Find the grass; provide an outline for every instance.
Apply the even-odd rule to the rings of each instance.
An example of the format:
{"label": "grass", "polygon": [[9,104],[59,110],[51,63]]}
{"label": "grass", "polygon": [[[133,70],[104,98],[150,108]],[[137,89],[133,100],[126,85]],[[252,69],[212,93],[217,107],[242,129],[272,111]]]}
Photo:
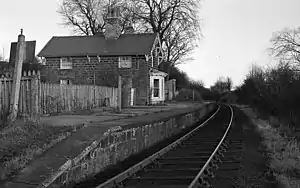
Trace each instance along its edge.
{"label": "grass", "polygon": [[57,143],[69,136],[75,127],[73,126],[62,126],[58,127],[45,125],[29,122],[25,123],[21,122],[18,122],[13,125],[5,128],[0,131],[0,180],[4,180],[7,179],[17,172],[22,169],[31,161],[43,153]]}
{"label": "grass", "polygon": [[233,184],[237,187],[248,188],[248,187],[271,188],[279,188],[278,183],[273,175],[272,170],[269,165],[270,158],[267,154],[267,148],[262,144],[261,136],[258,131],[255,127],[255,125],[248,116],[239,109],[235,108],[235,125],[242,126],[243,128],[244,148],[242,153],[242,157],[240,162],[241,166],[239,170],[236,174],[232,179]]}
{"label": "grass", "polygon": [[277,182],[280,182],[281,187],[292,188],[296,188],[300,187],[300,155],[299,144],[296,137],[292,136],[288,132],[286,128],[282,128],[285,127],[273,117],[269,117],[268,120],[262,120],[249,108],[243,107],[244,112],[251,118],[254,125],[256,125],[256,131],[261,135],[260,138],[262,145],[264,153],[268,159],[268,170],[263,173],[271,174],[275,177]]}

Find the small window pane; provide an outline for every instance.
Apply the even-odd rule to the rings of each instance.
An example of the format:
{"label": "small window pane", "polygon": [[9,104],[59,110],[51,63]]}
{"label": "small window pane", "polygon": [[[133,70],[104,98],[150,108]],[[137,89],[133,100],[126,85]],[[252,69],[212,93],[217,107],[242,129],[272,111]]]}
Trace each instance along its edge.
{"label": "small window pane", "polygon": [[154,86],[155,88],[159,88],[159,79],[154,79]]}
{"label": "small window pane", "polygon": [[72,69],[72,62],[71,58],[61,58],[60,63],[60,69]]}
{"label": "small window pane", "polygon": [[154,97],[159,97],[159,89],[154,89]]}
{"label": "small window pane", "polygon": [[154,97],[159,97],[159,90],[160,92],[159,83],[159,79],[154,79],[154,88],[153,86],[154,92],[153,90],[154,94]]}

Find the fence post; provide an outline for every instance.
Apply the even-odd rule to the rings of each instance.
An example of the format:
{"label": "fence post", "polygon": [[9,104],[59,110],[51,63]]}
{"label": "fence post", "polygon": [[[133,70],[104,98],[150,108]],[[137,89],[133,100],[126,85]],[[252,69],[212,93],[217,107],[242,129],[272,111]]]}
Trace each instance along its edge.
{"label": "fence post", "polygon": [[30,100],[31,106],[32,110],[31,108],[30,120],[34,122],[39,122],[40,120],[40,105],[41,107],[40,100],[40,81],[38,75],[36,75],[32,77],[31,82],[31,96]]}
{"label": "fence post", "polygon": [[122,102],[121,103],[122,98],[121,100],[122,96],[122,77],[120,76],[118,76],[118,112],[121,112],[121,108]]}
{"label": "fence post", "polygon": [[8,125],[9,125],[13,124],[17,117],[18,110],[18,106],[20,89],[20,85],[22,73],[22,65],[23,63],[26,44],[25,41],[25,37],[23,34],[23,29],[21,29],[21,32],[19,36],[18,37],[17,47],[16,54],[16,59],[13,76],[13,81],[11,97],[10,104],[10,114],[8,118]]}

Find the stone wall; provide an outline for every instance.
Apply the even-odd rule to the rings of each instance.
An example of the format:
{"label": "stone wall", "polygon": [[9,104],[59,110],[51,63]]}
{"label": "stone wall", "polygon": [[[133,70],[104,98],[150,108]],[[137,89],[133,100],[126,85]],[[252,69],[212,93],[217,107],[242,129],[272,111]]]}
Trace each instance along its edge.
{"label": "stone wall", "polygon": [[75,158],[66,162],[59,170],[40,185],[40,187],[61,187],[62,185],[66,186],[73,183],[83,181],[106,169],[109,165],[113,165],[125,159],[146,149],[155,144],[181,132],[184,129],[193,125],[201,119],[215,108],[215,104],[205,104],[202,108],[181,114],[178,114],[172,117],[168,117],[164,119],[158,120],[142,125],[130,125],[121,127],[117,127],[105,133],[99,140],[95,141],[80,154]]}
{"label": "stone wall", "polygon": [[132,56],[132,68],[118,70],[118,56],[102,56],[99,64],[97,57],[90,57],[90,61],[88,61],[87,57],[71,57],[73,66],[71,70],[60,70],[60,58],[46,58],[46,63],[45,67],[53,74],[57,77],[57,82],[61,79],[71,79],[73,84],[79,84],[86,85],[94,83],[94,72],[95,74],[95,84],[101,86],[118,87],[118,77],[119,73],[124,79],[122,80],[124,81],[128,80],[128,76],[132,78],[132,87],[136,89],[136,104],[140,104],[143,105],[147,104],[148,100],[149,82],[150,77],[149,72],[151,66],[151,62],[147,62],[144,56]]}

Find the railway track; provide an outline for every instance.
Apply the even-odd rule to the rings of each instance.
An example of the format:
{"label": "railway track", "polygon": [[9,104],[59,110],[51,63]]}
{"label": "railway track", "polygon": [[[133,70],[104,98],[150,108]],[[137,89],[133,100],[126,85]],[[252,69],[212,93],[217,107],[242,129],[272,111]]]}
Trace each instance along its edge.
{"label": "railway track", "polygon": [[[218,169],[225,173],[237,171],[239,164],[233,167],[223,167],[227,164],[237,164],[237,159],[243,146],[239,127],[233,128],[232,125],[234,115],[232,107],[225,105],[220,105],[215,113],[206,121],[179,139],[125,171],[97,186],[97,188],[108,188],[124,187],[128,188],[139,187],[146,188],[150,187],[163,188],[180,188],[187,187],[191,188],[202,187],[210,187],[213,183],[215,188],[218,185],[215,180],[215,173]],[[218,176],[222,181],[231,182],[231,179]],[[224,163],[222,165],[222,159]]]}

